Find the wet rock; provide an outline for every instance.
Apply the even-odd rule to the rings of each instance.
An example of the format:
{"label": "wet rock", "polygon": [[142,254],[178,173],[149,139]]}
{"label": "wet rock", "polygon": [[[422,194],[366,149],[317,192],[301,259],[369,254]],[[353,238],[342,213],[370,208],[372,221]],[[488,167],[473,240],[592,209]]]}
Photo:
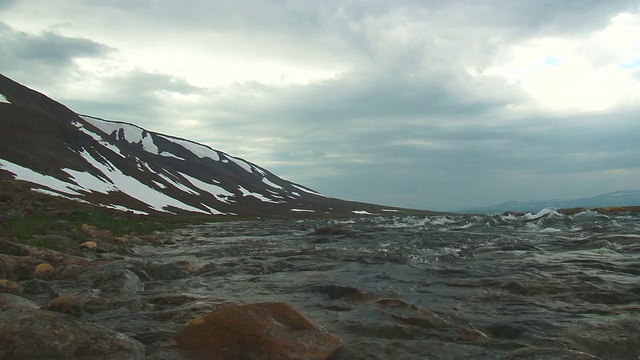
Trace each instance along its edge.
{"label": "wet rock", "polygon": [[640,353],[640,319],[636,316],[619,315],[621,316],[610,316],[605,320],[589,322],[584,322],[581,326],[568,329],[567,334],[576,349],[607,359],[636,359]]}
{"label": "wet rock", "polygon": [[77,297],[69,294],[65,294],[57,297],[50,301],[42,307],[43,310],[47,310],[71,315],[79,317],[82,317],[84,313],[82,303]]}
{"label": "wet rock", "polygon": [[84,312],[93,314],[111,310],[124,308],[133,311],[145,311],[151,308],[149,304],[140,299],[123,297],[125,298],[103,297],[95,296],[88,299],[83,305]]}
{"label": "wet rock", "polygon": [[164,263],[166,264],[155,265],[151,266],[149,272],[152,277],[157,280],[173,280],[185,278],[189,276],[189,273],[184,270],[174,263]]}
{"label": "wet rock", "polygon": [[499,322],[500,323],[496,323],[490,324],[484,327],[485,332],[490,335],[494,338],[505,339],[515,339],[520,337],[524,333],[530,329],[522,325]]}
{"label": "wet rock", "polygon": [[329,285],[317,288],[318,291],[324,293],[328,295],[330,299],[338,299],[350,301],[354,301],[373,300],[376,296],[373,294],[356,288],[336,285]]}
{"label": "wet rock", "polygon": [[33,258],[31,259],[43,260],[39,262],[46,262],[55,267],[59,265],[84,264],[88,262],[88,260],[84,258],[67,254],[57,251],[49,249],[26,245],[13,243],[6,240],[0,240],[0,253],[15,256]]}
{"label": "wet rock", "polygon": [[68,315],[50,311],[35,309],[29,306],[27,301],[14,299],[0,298],[0,303],[4,310],[0,319],[0,359],[47,359],[51,358],[78,359],[144,359],[145,351],[141,343],[122,334]]}
{"label": "wet rock", "polygon": [[86,267],[77,265],[70,265],[66,266],[61,266],[56,269],[56,278],[63,279],[77,279],[81,275],[87,271]]}
{"label": "wet rock", "polygon": [[12,294],[19,295],[23,293],[23,287],[19,284],[15,282],[8,280],[4,279],[0,279],[0,293],[7,293]]}
{"label": "wet rock", "polygon": [[547,348],[533,347],[527,347],[510,352],[506,357],[505,355],[504,360],[605,360],[603,359],[590,354],[574,350],[568,349]]}
{"label": "wet rock", "polygon": [[23,297],[11,294],[5,293],[0,293],[0,310],[5,310],[13,308],[18,308],[16,309],[24,308],[37,309],[40,307],[36,303]]}
{"label": "wet rock", "polygon": [[446,340],[465,341],[483,341],[489,338],[486,334],[479,330],[467,326],[463,326],[446,319],[435,313],[427,309],[406,302],[400,299],[377,299],[375,303],[394,310],[389,314],[391,318],[404,324],[424,329],[445,329],[449,331],[443,332],[446,338],[449,333],[453,334],[452,338]]}
{"label": "wet rock", "polygon": [[55,274],[55,270],[54,267],[49,264],[45,263],[44,263],[37,265],[34,270],[34,275],[36,278],[43,279],[50,279]]}
{"label": "wet rock", "polygon": [[59,296],[59,293],[47,282],[41,279],[35,279],[27,281],[21,283],[23,290],[24,294],[28,295],[32,295],[47,294],[49,298],[53,299]]}
{"label": "wet rock", "polygon": [[204,316],[197,317],[181,330],[176,338],[179,345],[183,348],[207,354],[215,354],[222,359],[270,359],[277,360],[300,359],[328,359],[341,346],[341,338],[328,332],[310,320],[290,305],[285,303],[272,302],[244,305],[235,305],[218,309]]}
{"label": "wet rock", "polygon": [[330,225],[326,225],[316,228],[313,233],[315,235],[340,235],[351,234],[355,233],[355,231],[349,228],[335,225],[328,224]]}
{"label": "wet rock", "polygon": [[92,288],[98,289],[105,292],[132,294],[140,292],[144,290],[144,285],[138,276],[132,271],[125,269],[108,269],[108,270],[101,272],[95,279],[92,284]]}
{"label": "wet rock", "polygon": [[33,269],[37,266],[44,262],[43,261],[26,256],[17,256],[4,254],[0,254],[0,278],[12,280],[31,279],[33,275]]}

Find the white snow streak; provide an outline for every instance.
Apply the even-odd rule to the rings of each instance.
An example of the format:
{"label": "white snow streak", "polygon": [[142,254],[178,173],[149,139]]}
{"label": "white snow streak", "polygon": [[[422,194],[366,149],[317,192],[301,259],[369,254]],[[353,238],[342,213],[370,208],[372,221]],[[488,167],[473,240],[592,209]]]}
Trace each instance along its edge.
{"label": "white snow streak", "polygon": [[367,211],[361,210],[355,210],[353,211],[352,212],[352,213],[360,215],[379,215],[377,214],[371,213]]}
{"label": "white snow streak", "polygon": [[211,184],[190,176],[180,172],[178,173],[182,176],[193,185],[201,190],[210,194],[214,196],[219,201],[227,203],[233,202],[227,198],[232,197],[236,195],[232,193],[217,185]]}
{"label": "white snow streak", "polygon": [[6,97],[6,96],[0,93],[0,103],[4,103],[11,104],[11,103]]}
{"label": "white snow streak", "polygon": [[[111,164],[104,164],[96,160],[88,152],[84,151],[79,154],[94,167],[100,171],[111,180],[112,184],[114,190],[118,190],[138,200],[147,204],[152,208],[158,211],[169,212],[165,208],[170,206],[189,211],[203,213],[209,213],[201,209],[196,208],[181,202],[150,187],[142,183],[136,179],[123,173],[114,166],[108,166]],[[92,188],[83,184],[78,185],[90,189]]]}
{"label": "white snow streak", "polygon": [[41,174],[32,170],[13,163],[6,160],[0,159],[0,169],[6,170],[14,174],[15,179],[27,181],[44,186],[56,191],[71,195],[79,195],[81,194],[75,191],[79,188],[72,184],[63,181],[51,176]]}
{"label": "white snow streak", "polygon": [[73,122],[72,124],[77,127],[80,131],[86,134],[92,138],[101,145],[117,154],[118,155],[123,158],[126,156],[122,154],[119,148],[112,144],[107,142],[99,136],[99,135],[92,132],[85,128],[84,127],[81,123],[77,122]]}
{"label": "white snow streak", "polygon": [[218,152],[204,145],[193,142],[186,140],[180,139],[159,135],[158,135],[169,141],[177,144],[181,146],[195,155],[201,158],[210,158],[215,161],[219,161],[220,159]]}
{"label": "white snow streak", "polygon": [[266,197],[263,195],[258,193],[254,193],[246,189],[241,186],[239,186],[240,191],[242,192],[243,196],[251,196],[256,198],[262,201],[272,203],[282,203],[282,201],[275,201]]}

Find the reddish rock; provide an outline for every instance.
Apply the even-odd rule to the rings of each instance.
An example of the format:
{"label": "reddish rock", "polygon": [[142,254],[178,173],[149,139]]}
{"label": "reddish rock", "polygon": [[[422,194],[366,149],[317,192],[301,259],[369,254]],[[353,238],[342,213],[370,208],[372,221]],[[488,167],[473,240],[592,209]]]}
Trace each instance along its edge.
{"label": "reddish rock", "polygon": [[179,345],[183,348],[207,354],[213,354],[221,359],[260,359],[281,360],[302,359],[306,360],[327,359],[340,347],[342,340],[336,335],[329,333],[320,326],[314,323],[288,303],[271,302],[243,305],[236,305],[220,308],[206,315],[197,317],[182,329],[176,338]]}
{"label": "reddish rock", "polygon": [[44,310],[52,311],[76,316],[81,317],[83,314],[83,310],[82,303],[77,297],[68,294],[64,294],[59,296],[45,304],[42,308]]}
{"label": "reddish rock", "polygon": [[55,271],[55,269],[51,265],[46,263],[42,263],[42,264],[37,265],[34,270],[34,275],[36,278],[43,279],[49,279],[54,275]]}
{"label": "reddish rock", "polygon": [[3,279],[0,279],[0,293],[6,293],[18,295],[22,294],[23,290],[22,286],[19,284],[12,281],[7,280]]}

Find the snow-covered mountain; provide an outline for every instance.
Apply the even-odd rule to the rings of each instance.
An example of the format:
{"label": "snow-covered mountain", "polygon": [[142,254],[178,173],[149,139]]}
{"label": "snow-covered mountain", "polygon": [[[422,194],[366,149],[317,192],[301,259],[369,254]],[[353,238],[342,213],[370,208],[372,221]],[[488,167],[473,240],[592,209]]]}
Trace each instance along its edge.
{"label": "snow-covered mountain", "polygon": [[608,193],[595,196],[575,199],[563,200],[556,199],[550,200],[534,200],[526,202],[510,201],[486,207],[472,209],[463,211],[469,213],[501,213],[507,211],[524,212],[522,213],[530,212],[535,213],[545,208],[555,208],[559,209],[576,208],[592,208],[611,207],[634,206],[640,206],[640,189],[627,189]]}
{"label": "snow-covered mountain", "polygon": [[0,75],[0,180],[23,180],[31,183],[35,191],[111,208],[140,213],[187,213],[253,216],[332,216],[403,211],[401,209],[341,200],[325,196],[302,185],[285,180],[250,162],[192,141],[149,131],[132,124],[105,120],[96,117],[80,115],[43,95]]}

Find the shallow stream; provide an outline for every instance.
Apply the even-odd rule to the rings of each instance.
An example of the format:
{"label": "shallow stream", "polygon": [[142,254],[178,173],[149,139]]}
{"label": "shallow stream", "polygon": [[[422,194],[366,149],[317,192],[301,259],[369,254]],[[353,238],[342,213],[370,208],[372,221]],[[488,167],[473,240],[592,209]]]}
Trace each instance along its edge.
{"label": "shallow stream", "polygon": [[87,318],[127,334],[147,344],[149,359],[176,359],[189,357],[172,344],[172,336],[192,318],[228,303],[248,303],[266,301],[288,301],[313,320],[344,339],[344,345],[337,359],[638,359],[640,353],[640,215],[605,215],[589,211],[566,217],[548,209],[537,214],[518,217],[496,215],[375,218],[330,221],[333,225],[348,229],[340,234],[315,234],[313,230],[327,224],[327,220],[226,222],[195,226],[170,233],[176,243],[162,246],[137,246],[131,258],[139,261],[188,265],[193,273],[187,278],[145,282],[145,290],[127,305],[113,310],[87,314]]}

